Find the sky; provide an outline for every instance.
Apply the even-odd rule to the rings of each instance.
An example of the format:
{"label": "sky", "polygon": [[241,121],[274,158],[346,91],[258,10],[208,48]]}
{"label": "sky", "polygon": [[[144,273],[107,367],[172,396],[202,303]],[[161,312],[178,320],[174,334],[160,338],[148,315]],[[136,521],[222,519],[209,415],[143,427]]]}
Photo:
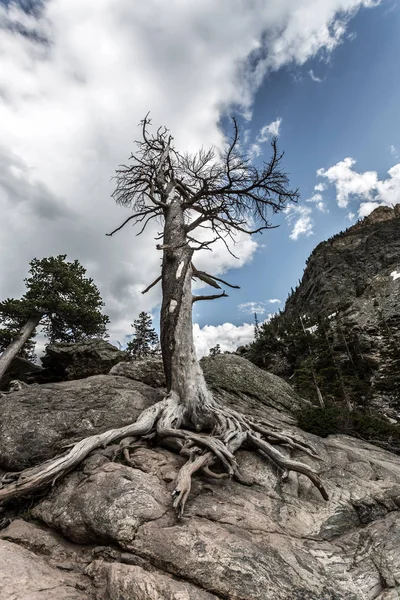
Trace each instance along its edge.
{"label": "sky", "polygon": [[233,0],[190,2],[183,0],[133,2],[129,0],[76,0],[18,1],[0,0],[0,298],[22,296],[31,258],[62,254],[81,261],[100,289],[110,321],[110,342],[125,345],[132,331],[131,324],[142,309],[152,314],[157,328],[161,290],[157,286],[144,296],[140,292],[159,274],[160,253],[155,249],[157,226],[138,237],[130,226],[110,238],[105,235],[129,216],[129,209],[118,207],[112,199],[114,169],[127,160],[139,136],[138,123],[150,111],[154,125],[169,127],[178,150],[194,152],[201,147],[222,147],[231,132],[231,116],[235,114],[241,127],[243,148],[258,166],[268,159],[271,137],[277,134],[291,186],[300,190],[300,201],[272,219],[275,228],[253,237],[239,236],[233,249],[236,259],[220,246],[199,256],[197,266],[242,287],[238,290],[226,290],[230,298],[195,304],[194,337],[199,356],[217,344],[229,351],[252,340],[255,311],[261,321],[283,307],[285,298],[301,277],[309,254],[319,242],[355,223],[380,204],[391,205],[400,202],[400,4],[398,0]]}

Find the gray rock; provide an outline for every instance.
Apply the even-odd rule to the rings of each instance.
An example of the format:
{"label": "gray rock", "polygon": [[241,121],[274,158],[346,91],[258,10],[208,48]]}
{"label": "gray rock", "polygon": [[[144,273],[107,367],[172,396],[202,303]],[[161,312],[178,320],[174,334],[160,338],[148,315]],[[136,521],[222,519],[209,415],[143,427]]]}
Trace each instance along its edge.
{"label": "gray rock", "polygon": [[281,419],[288,419],[293,422],[292,416],[304,402],[288,383],[276,375],[262,370],[246,359],[234,354],[223,354],[212,357],[206,357],[200,361],[207,383],[220,399],[237,410],[252,413],[255,417],[265,418],[265,412],[267,407],[269,416],[275,415]]}
{"label": "gray rock", "polygon": [[145,383],[145,384],[155,388],[163,388],[166,384],[162,360],[158,358],[142,358],[144,359],[133,360],[126,362],[121,362],[112,367],[110,371],[110,375],[117,375],[122,376]]}
{"label": "gray rock", "polygon": [[[326,504],[306,477],[293,473],[285,481],[273,465],[258,455],[246,450],[237,452],[239,469],[255,482],[251,488],[232,481],[208,479],[200,475],[193,479],[192,491],[184,519],[177,520],[170,503],[173,476],[184,459],[164,450],[141,447],[132,454],[134,467],[114,464],[100,451],[88,458],[79,471],[70,475],[34,508],[32,515],[76,542],[109,544],[124,550],[112,567],[93,567],[92,576],[105,579],[110,600],[119,600],[120,589],[134,590],[142,600],[162,597],[164,575],[168,574],[216,597],[237,600],[314,600],[364,600],[368,598],[382,598],[400,582],[400,555],[396,550],[399,546],[400,467],[397,457],[370,444],[345,436],[331,436],[325,439],[303,434],[324,460],[320,462],[291,450],[292,457],[305,461],[320,471],[331,497]],[[151,572],[147,594],[142,590],[146,576],[141,569]],[[371,543],[363,542],[366,529],[375,549],[370,557]],[[120,562],[141,568],[132,570],[121,567]],[[388,557],[386,562],[378,561],[381,555]],[[375,503],[380,509],[367,511]]]}
{"label": "gray rock", "polygon": [[130,423],[136,420],[141,411],[162,398],[162,394],[141,383],[121,377],[105,375],[97,375],[83,380],[31,386],[0,398],[0,468],[11,470],[18,470],[52,457],[58,452],[62,451],[65,443]]}
{"label": "gray rock", "polygon": [[46,377],[48,381],[71,380],[85,378],[94,375],[108,373],[114,365],[129,358],[128,354],[118,349],[108,342],[102,339],[90,339],[75,343],[56,344],[47,346],[45,355],[41,359],[46,372],[42,374],[42,378]]}
{"label": "gray rock", "polygon": [[[400,346],[400,279],[395,279],[392,274],[400,271],[400,204],[392,207],[378,207],[367,217],[343,232],[318,245],[310,255],[300,285],[288,299],[281,320],[298,321],[298,315],[306,314],[316,322],[318,315],[330,316],[330,324],[333,336],[332,346],[336,352],[335,357],[338,364],[344,364],[349,369],[346,342],[356,336],[358,351],[364,365],[364,377],[367,385],[362,394],[354,393],[351,399],[356,405],[366,407],[365,396],[368,396],[367,409],[371,408],[400,424],[400,355],[398,350]],[[287,377],[293,375],[293,363],[287,370],[275,371]],[[277,356],[267,363],[267,369],[276,369]]]}
{"label": "gray rock", "polygon": [[[246,359],[234,354],[222,354],[214,356],[201,359],[201,365],[207,382],[217,395],[229,403],[238,404],[243,397],[248,407],[249,400],[253,402],[262,411],[266,407],[291,413],[297,410],[303,402],[301,398],[294,391],[291,386],[280,378],[270,373],[261,370]],[[153,358],[146,358],[133,361],[119,363],[111,369],[110,375],[118,375],[142,382],[155,388],[165,387],[165,378],[161,359]]]}
{"label": "gray rock", "polygon": [[88,600],[94,596],[78,589],[82,582],[80,577],[73,574],[61,571],[51,567],[40,557],[26,549],[8,541],[0,540],[0,600]]}
{"label": "gray rock", "polygon": [[[400,580],[400,465],[397,456],[361,440],[339,435],[322,439],[296,429],[292,411],[301,401],[284,382],[257,369],[238,356],[227,355],[202,362],[207,377],[217,396],[249,416],[267,418],[312,445],[322,460],[312,458],[300,451],[282,447],[283,452],[314,467],[321,475],[331,499],[326,503],[306,477],[293,472],[283,479],[281,472],[261,455],[244,448],[237,453],[238,468],[253,484],[250,488],[230,480],[215,480],[196,473],[184,518],[178,521],[171,504],[174,477],[186,458],[160,448],[143,444],[132,452],[130,465],[114,462],[114,448],[96,450],[76,470],[58,482],[29,512],[29,516],[42,524],[14,522],[0,536],[16,551],[28,552],[28,559],[40,561],[20,568],[22,574],[35,567],[45,580],[54,569],[61,578],[65,573],[85,589],[72,588],[71,599],[122,600],[206,600],[216,598],[243,600],[395,600]],[[18,455],[20,462],[33,462],[35,443],[45,456],[62,441],[133,421],[142,409],[161,398],[163,393],[134,380],[115,375],[101,375],[78,381],[32,387],[1,399],[0,409],[8,409],[0,440],[2,457]],[[30,584],[14,575],[12,592],[18,600],[36,598],[35,576]],[[10,587],[8,567],[3,558],[3,578]],[[29,432],[32,436],[29,453],[25,448]],[[64,583],[56,584],[57,593],[63,594]],[[47,447],[46,427],[51,441]]]}
{"label": "gray rock", "polygon": [[88,570],[99,590],[97,600],[203,600],[219,600],[216,596],[205,591],[183,580],[177,580],[158,572],[148,572],[141,567],[117,563],[112,564],[101,561],[94,561]]}
{"label": "gray rock", "polygon": [[126,545],[134,538],[139,527],[145,522],[158,519],[165,514],[171,503],[170,495],[165,487],[161,485],[157,477],[139,470],[105,460],[96,460],[99,456],[95,455],[85,462],[84,470],[72,474],[61,487],[57,495],[51,495],[32,511],[33,516],[41,518],[50,526],[60,531],[69,539],[77,543],[106,542]]}
{"label": "gray rock", "polygon": [[6,390],[12,380],[18,380],[29,384],[35,377],[43,371],[42,367],[39,366],[22,357],[15,357],[12,362],[1,381],[0,386],[0,390]]}

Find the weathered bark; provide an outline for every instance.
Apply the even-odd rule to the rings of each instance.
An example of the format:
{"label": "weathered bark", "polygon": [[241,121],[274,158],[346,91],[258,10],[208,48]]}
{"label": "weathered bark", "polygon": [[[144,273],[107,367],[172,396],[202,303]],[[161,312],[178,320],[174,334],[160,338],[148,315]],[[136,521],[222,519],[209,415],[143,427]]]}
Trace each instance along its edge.
{"label": "weathered bark", "polygon": [[179,401],[184,408],[185,418],[185,425],[198,430],[208,426],[206,422],[207,405],[213,403],[212,396],[208,390],[194,347],[192,328],[192,309],[193,299],[191,290],[193,249],[187,243],[183,209],[178,199],[169,204],[165,211],[165,218],[162,273],[162,289],[163,295],[160,326],[162,353],[168,391],[177,396]]}
{"label": "weathered bark", "polygon": [[0,356],[0,381],[1,381],[12,361],[18,354],[33,332],[39,323],[42,315],[36,315],[29,318],[16,337]]}

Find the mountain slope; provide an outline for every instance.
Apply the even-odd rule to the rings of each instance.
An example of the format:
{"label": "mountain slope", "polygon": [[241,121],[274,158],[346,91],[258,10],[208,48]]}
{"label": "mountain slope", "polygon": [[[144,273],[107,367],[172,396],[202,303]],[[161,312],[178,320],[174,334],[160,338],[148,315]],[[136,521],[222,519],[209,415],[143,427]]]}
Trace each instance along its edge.
{"label": "mountain slope", "polygon": [[258,365],[291,380],[302,394],[318,401],[318,388],[329,401],[346,403],[350,408],[354,406],[373,409],[396,421],[400,421],[400,204],[393,208],[380,207],[362,221],[317,246],[309,257],[301,282],[288,298],[284,311],[262,326],[257,339],[247,356]]}

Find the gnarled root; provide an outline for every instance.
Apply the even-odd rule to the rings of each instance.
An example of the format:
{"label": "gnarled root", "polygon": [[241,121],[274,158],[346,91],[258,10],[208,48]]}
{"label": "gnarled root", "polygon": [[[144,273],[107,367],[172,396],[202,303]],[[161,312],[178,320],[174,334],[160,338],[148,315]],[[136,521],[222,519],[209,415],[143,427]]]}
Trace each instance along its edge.
{"label": "gnarled root", "polygon": [[[308,465],[288,458],[275,447],[279,444],[303,452],[315,459],[320,459],[311,446],[289,435],[276,431],[276,427],[266,422],[255,422],[232,410],[221,406],[214,402],[197,407],[194,413],[191,406],[190,412],[181,404],[176,394],[170,393],[164,400],[145,410],[136,422],[127,426],[89,437],[77,443],[66,453],[42,464],[19,473],[9,473],[0,485],[0,502],[19,496],[29,495],[51,483],[73,469],[92,451],[121,439],[120,449],[124,454],[129,465],[130,463],[129,447],[138,445],[137,439],[144,436],[153,436],[163,445],[177,451],[188,459],[178,472],[173,493],[173,505],[181,518],[191,489],[191,477],[199,470],[209,477],[233,477],[243,484],[250,483],[239,471],[234,453],[243,445],[257,449],[286,473],[291,470],[306,475],[320,492],[324,499],[328,501],[328,495],[317,473]],[[224,473],[216,473],[209,468],[216,463],[222,466]],[[199,422],[193,423],[187,414],[195,415]]]}
{"label": "gnarled root", "polygon": [[113,429],[101,434],[88,437],[74,445],[69,452],[43,463],[37,467],[29,468],[19,473],[7,474],[8,484],[0,489],[0,503],[19,496],[28,495],[50,483],[54,483],[56,479],[70,471],[87,457],[90,452],[100,447],[104,447],[117,440],[128,436],[141,436],[149,433],[152,429],[165,404],[164,400],[145,410],[135,423],[118,429]]}

